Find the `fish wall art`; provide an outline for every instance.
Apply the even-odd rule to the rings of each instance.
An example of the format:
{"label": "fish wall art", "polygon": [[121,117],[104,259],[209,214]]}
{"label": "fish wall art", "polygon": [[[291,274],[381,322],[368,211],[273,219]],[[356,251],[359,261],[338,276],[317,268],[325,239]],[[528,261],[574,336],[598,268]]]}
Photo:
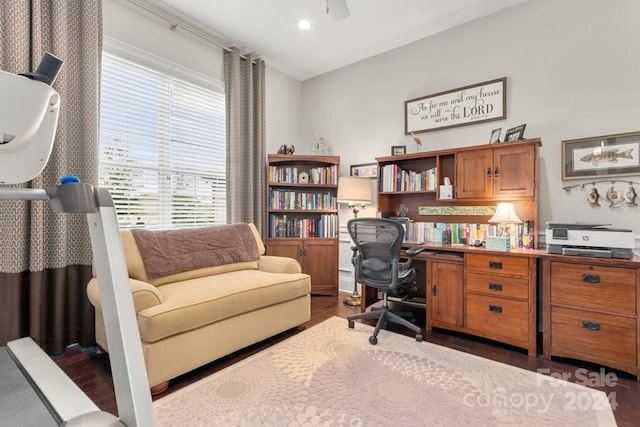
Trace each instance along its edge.
{"label": "fish wall art", "polygon": [[596,167],[601,163],[609,162],[616,163],[618,162],[618,158],[633,159],[632,153],[633,149],[628,149],[621,152],[616,148],[603,148],[595,148],[592,153],[585,155],[580,158],[580,161],[590,163],[595,167]]}

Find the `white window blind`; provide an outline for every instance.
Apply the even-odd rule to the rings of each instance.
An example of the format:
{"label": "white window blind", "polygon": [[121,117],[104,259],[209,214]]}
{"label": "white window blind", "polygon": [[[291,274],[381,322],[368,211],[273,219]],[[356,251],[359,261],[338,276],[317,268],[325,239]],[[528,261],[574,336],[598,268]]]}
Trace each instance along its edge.
{"label": "white window blind", "polygon": [[100,185],[109,189],[117,210],[119,225],[123,228],[143,227],[157,229],[179,228],[226,223],[225,108],[224,92],[221,83],[211,78],[204,86],[201,80],[190,81],[105,51],[102,64],[100,151]]}

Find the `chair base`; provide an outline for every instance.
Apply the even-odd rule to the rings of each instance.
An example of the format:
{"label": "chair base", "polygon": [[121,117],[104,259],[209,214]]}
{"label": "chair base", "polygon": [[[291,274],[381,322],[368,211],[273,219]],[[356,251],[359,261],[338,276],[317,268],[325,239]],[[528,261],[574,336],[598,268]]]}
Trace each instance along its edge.
{"label": "chair base", "polygon": [[406,327],[416,333],[415,337],[418,342],[422,341],[421,328],[389,310],[388,306],[384,305],[376,310],[358,314],[347,317],[349,328],[354,328],[354,321],[361,319],[379,319],[375,327],[372,335],[369,339],[369,342],[373,345],[377,344],[379,331],[382,329],[386,322],[392,322]]}

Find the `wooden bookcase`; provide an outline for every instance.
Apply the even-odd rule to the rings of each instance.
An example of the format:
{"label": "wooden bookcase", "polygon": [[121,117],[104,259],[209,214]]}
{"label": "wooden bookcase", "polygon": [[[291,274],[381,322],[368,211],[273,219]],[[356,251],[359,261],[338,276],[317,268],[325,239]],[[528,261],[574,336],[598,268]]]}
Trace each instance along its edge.
{"label": "wooden bookcase", "polygon": [[303,271],[311,276],[312,294],[323,295],[338,295],[338,206],[336,198],[340,158],[335,156],[293,155],[268,155],[268,219],[267,254],[294,258],[300,262]]}
{"label": "wooden bookcase", "polygon": [[[512,202],[520,219],[532,222],[532,233],[537,236],[539,227],[538,220],[538,163],[540,138],[519,141],[495,144],[488,144],[395,156],[380,157],[376,159],[379,166],[378,210],[394,215],[399,205],[404,205],[408,210],[407,218],[416,222],[451,223],[471,223],[486,224],[492,215],[419,215],[419,207],[459,207],[494,206],[499,202]],[[401,187],[397,183],[391,185],[387,179],[394,167],[396,176],[404,171],[404,176],[431,171],[433,186],[424,186],[419,189]],[[453,199],[441,199],[439,186],[445,184],[445,178],[449,178],[453,189]]]}

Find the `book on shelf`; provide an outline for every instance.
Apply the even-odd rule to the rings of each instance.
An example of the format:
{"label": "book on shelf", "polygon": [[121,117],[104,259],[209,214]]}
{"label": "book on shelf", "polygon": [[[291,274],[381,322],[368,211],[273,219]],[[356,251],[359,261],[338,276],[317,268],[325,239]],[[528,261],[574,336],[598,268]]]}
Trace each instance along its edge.
{"label": "book on shelf", "polygon": [[383,192],[404,192],[427,191],[435,191],[437,183],[437,168],[433,168],[419,172],[403,169],[396,164],[383,165],[380,169],[380,190]]}
{"label": "book on shelf", "polygon": [[339,171],[337,165],[325,166],[310,166],[306,168],[299,166],[270,165],[268,169],[268,181],[272,183],[299,184],[299,175],[301,172],[305,172],[309,174],[309,176],[317,176],[319,181],[320,182],[311,182],[311,184],[337,185]]}
{"label": "book on shelf", "polygon": [[311,218],[288,215],[283,215],[269,214],[268,225],[269,238],[336,238],[338,231],[338,220],[336,214],[324,214]]}

